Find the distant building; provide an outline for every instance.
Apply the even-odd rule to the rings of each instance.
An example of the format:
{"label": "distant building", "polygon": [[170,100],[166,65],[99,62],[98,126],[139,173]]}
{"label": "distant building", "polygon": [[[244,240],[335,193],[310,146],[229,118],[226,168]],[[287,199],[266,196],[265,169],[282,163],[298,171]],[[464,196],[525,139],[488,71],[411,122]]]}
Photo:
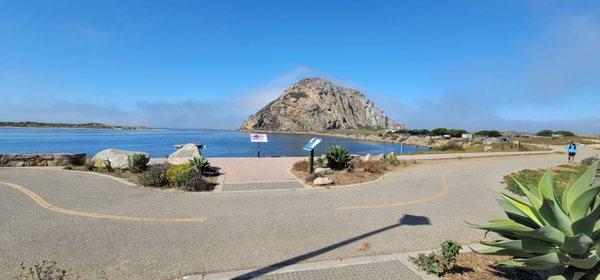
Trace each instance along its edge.
{"label": "distant building", "polygon": [[469,133],[464,133],[466,134],[462,134],[461,138],[464,139],[470,140],[473,139],[473,134]]}

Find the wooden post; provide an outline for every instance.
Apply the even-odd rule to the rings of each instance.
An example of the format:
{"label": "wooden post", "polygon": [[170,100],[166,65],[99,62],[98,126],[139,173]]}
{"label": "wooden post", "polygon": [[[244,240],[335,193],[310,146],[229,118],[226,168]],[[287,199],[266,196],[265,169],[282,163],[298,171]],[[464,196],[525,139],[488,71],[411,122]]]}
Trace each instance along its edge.
{"label": "wooden post", "polygon": [[314,149],[311,149],[310,153],[310,157],[308,167],[309,171],[308,169],[309,174],[312,174],[314,170],[313,168],[314,164]]}

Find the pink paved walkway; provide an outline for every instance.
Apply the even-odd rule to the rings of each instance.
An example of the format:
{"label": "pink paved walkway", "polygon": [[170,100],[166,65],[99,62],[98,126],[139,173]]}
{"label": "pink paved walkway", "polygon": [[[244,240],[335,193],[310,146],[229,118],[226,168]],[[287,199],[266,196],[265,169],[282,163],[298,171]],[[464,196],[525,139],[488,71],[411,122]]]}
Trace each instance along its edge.
{"label": "pink paved walkway", "polygon": [[294,176],[290,174],[289,170],[295,162],[306,158],[301,157],[262,158],[253,158],[242,157],[238,158],[209,158],[211,164],[216,166],[221,167],[221,171],[225,177],[224,183],[237,183],[262,182],[288,180],[295,180]]}

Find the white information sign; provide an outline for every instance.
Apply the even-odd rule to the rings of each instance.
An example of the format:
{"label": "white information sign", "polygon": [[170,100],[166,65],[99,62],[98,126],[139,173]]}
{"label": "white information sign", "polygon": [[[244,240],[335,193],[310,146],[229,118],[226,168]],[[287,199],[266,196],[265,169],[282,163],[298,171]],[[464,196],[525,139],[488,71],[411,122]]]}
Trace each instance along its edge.
{"label": "white information sign", "polygon": [[268,142],[267,134],[250,134],[250,139],[252,143],[264,143]]}

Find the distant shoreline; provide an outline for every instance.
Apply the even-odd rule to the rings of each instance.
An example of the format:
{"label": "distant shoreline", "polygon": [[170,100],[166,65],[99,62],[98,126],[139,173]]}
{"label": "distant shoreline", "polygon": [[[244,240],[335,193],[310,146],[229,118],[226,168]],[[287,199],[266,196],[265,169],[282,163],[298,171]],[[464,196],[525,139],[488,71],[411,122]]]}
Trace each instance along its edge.
{"label": "distant shoreline", "polygon": [[75,130],[79,129],[84,130],[123,130],[125,131],[130,130],[150,130],[152,129],[144,126],[132,126],[110,125],[99,123],[68,124],[64,123],[53,123],[31,122],[0,122],[0,128],[18,128],[41,129],[70,129]]}

